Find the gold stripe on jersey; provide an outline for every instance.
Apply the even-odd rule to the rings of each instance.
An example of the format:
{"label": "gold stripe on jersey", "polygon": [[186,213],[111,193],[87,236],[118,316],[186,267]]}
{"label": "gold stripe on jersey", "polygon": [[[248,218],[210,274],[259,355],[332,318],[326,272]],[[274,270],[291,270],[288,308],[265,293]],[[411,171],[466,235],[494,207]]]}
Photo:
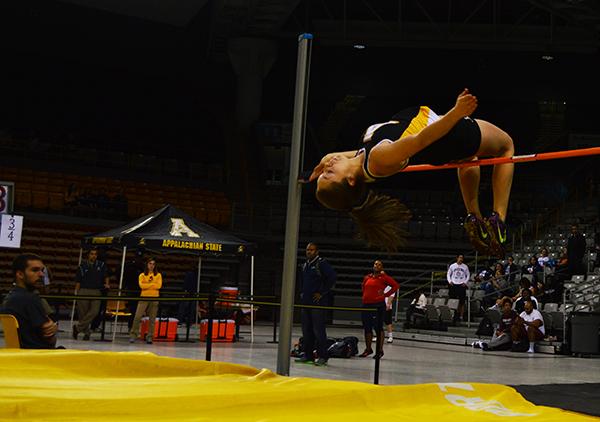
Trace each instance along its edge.
{"label": "gold stripe on jersey", "polygon": [[[438,115],[427,106],[420,106],[418,114],[411,121],[409,125],[405,130],[400,137],[400,140],[410,135],[416,134],[432,123],[440,119]],[[401,167],[399,171],[403,170],[409,165],[410,158],[408,158],[402,162]]]}
{"label": "gold stripe on jersey", "polygon": [[426,106],[421,106],[417,115],[411,121],[409,125],[406,129],[402,134],[400,138],[401,139],[407,136],[416,134],[435,121],[439,120],[439,116],[428,107]]}

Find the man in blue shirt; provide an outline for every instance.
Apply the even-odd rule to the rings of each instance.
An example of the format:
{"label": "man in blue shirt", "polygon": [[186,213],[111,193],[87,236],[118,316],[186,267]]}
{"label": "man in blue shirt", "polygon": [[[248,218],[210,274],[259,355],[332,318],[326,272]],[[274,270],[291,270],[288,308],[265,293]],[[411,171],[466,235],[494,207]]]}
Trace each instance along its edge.
{"label": "man in blue shirt", "polygon": [[[96,248],[89,250],[87,260],[81,264],[77,271],[76,280],[75,294],[82,296],[101,296],[101,288],[109,289],[109,279],[106,266],[104,262],[97,260],[98,255],[98,251]],[[98,313],[100,309],[101,300],[77,299],[77,306],[78,316],[79,320],[77,325],[73,325],[72,337],[76,340],[80,331],[84,333],[83,340],[89,340],[91,330],[89,326]]]}
{"label": "man in blue shirt", "polygon": [[[311,242],[306,246],[306,254],[307,260],[301,268],[301,305],[330,306],[331,292],[336,280],[336,273],[328,262],[319,256],[318,246]],[[295,361],[303,363],[310,363],[314,362],[313,351],[316,345],[318,358],[314,365],[321,366],[326,365],[328,359],[327,346],[326,321],[328,309],[302,308],[302,324],[304,355],[305,356]]]}

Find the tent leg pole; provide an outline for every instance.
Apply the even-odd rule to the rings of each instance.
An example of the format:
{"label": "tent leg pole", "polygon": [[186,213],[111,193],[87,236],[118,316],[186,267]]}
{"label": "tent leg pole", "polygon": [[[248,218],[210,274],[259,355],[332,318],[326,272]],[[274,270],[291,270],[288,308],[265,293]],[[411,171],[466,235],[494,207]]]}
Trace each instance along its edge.
{"label": "tent leg pole", "polygon": [[[201,256],[199,256],[198,263],[198,269],[197,284],[196,297],[199,297],[200,284],[201,276],[202,260]],[[195,301],[195,322],[196,326],[198,329],[198,337],[200,334],[201,327],[200,329],[198,310],[199,301]]]}
{"label": "tent leg pole", "polygon": [[[124,270],[127,248],[127,246],[123,246],[123,251],[121,263],[121,269],[120,274],[119,285],[118,296],[121,296],[121,292],[124,274]],[[112,341],[115,342],[116,335],[116,331],[118,324],[118,318],[119,306],[120,302],[118,300],[117,302],[116,314],[115,317],[114,326],[112,338]]]}
{"label": "tent leg pole", "polygon": [[[73,328],[74,316],[76,304],[76,299],[73,300],[71,315],[70,322],[70,327],[69,332],[71,333],[73,332]],[[78,264],[78,268],[81,265],[82,261],[83,252],[83,248],[80,248]],[[77,291],[75,291],[74,294],[77,295]]]}

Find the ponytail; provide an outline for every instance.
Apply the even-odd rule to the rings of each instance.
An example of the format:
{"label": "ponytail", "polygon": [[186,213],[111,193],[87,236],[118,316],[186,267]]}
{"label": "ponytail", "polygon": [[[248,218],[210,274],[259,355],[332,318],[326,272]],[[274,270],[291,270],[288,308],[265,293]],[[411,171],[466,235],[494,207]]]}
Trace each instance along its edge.
{"label": "ponytail", "polygon": [[400,223],[410,220],[411,214],[409,209],[397,199],[384,195],[376,194],[369,190],[366,200],[359,206],[355,207],[350,210],[350,215],[358,226],[359,233],[359,237],[365,240],[369,246],[375,247],[390,252],[394,252],[406,244],[407,232],[400,227]]}

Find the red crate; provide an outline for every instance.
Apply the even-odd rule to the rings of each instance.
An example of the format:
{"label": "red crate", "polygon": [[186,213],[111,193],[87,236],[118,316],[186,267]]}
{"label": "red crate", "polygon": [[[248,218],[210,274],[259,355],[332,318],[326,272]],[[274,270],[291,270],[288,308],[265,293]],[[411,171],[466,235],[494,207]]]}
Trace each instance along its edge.
{"label": "red crate", "polygon": [[[177,333],[177,329],[178,319],[174,318],[161,318],[163,319],[156,318],[155,321],[154,330],[153,341],[166,341],[170,342],[175,341]],[[144,317],[141,321],[140,337],[144,340],[147,333],[148,333],[149,323],[149,317]]]}
{"label": "red crate", "polygon": [[[233,342],[235,334],[235,320],[213,320],[212,339],[213,342]],[[207,334],[208,330],[208,320],[204,319],[201,322],[200,337],[200,341],[206,341]]]}
{"label": "red crate", "polygon": [[[226,300],[230,300],[238,298],[239,291],[237,287],[221,287],[219,291],[219,296]],[[215,305],[222,308],[229,308],[233,306],[233,303],[228,301],[226,302],[217,300]]]}

